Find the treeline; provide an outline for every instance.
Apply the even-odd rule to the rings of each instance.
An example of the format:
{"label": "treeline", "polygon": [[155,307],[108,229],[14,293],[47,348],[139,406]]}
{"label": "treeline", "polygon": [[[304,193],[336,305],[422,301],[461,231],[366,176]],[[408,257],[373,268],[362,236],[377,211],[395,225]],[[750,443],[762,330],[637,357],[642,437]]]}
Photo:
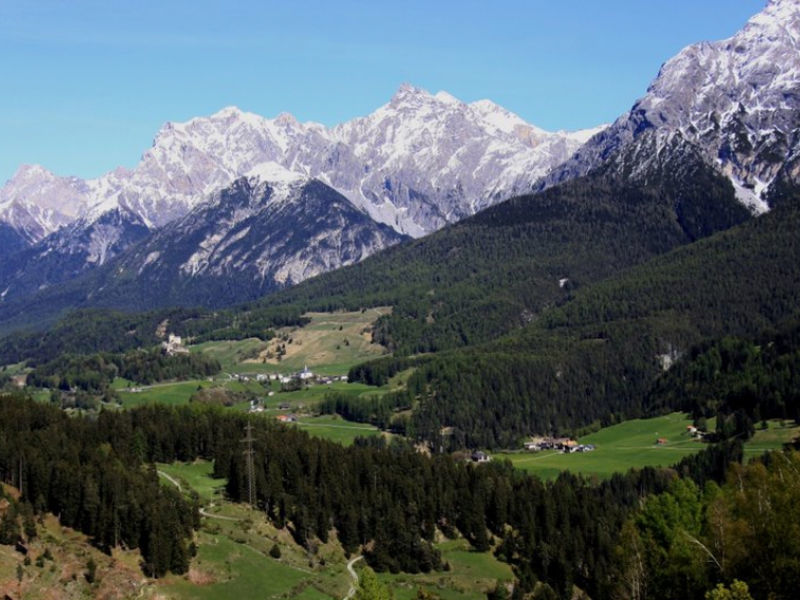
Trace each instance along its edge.
{"label": "treeline", "polygon": [[217,360],[200,353],[192,353],[167,355],[159,347],[149,350],[136,350],[121,354],[99,353],[88,355],[72,355],[66,354],[34,368],[27,376],[28,386],[68,391],[76,389],[95,394],[105,393],[117,377],[142,384],[147,384],[170,379],[190,379],[203,378],[220,373],[221,365]]}
{"label": "treeline", "polygon": [[11,364],[27,360],[31,366],[54,360],[64,354],[80,354],[85,355],[101,352],[119,353],[138,348],[152,346],[161,342],[166,331],[191,339],[196,343],[213,340],[242,339],[254,337],[267,341],[275,336],[274,327],[303,325],[310,321],[295,308],[280,306],[254,312],[247,307],[216,311],[201,309],[169,309],[138,313],[128,313],[107,309],[82,309],[67,314],[45,332],[18,332],[0,338],[0,364]]}
{"label": "treeline", "polygon": [[[117,423],[69,417],[59,409],[14,396],[5,395],[0,398],[0,480],[17,487],[22,494],[23,504],[37,513],[48,512],[56,514],[63,525],[77,529],[88,535],[96,546],[107,551],[121,545],[141,551],[144,571],[148,576],[161,576],[167,572],[182,573],[186,571],[191,557],[191,535],[199,520],[197,506],[187,503],[178,491],[161,483],[153,467],[146,468],[142,460],[146,453],[136,451],[136,440],[117,428]],[[22,533],[8,521],[3,543],[15,543]],[[134,451],[116,442],[121,437]]]}

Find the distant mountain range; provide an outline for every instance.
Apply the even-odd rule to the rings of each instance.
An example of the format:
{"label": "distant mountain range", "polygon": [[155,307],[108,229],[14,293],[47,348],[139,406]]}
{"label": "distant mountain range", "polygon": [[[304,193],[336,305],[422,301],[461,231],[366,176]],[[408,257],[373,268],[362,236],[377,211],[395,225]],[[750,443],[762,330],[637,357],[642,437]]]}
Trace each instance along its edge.
{"label": "distant mountain range", "polygon": [[0,320],[10,326],[31,306],[52,306],[53,314],[68,307],[97,305],[144,308],[171,303],[217,306],[246,300],[356,261],[409,237],[420,237],[515,195],[555,186],[588,174],[612,179],[615,186],[663,189],[665,166],[677,172],[669,179],[687,187],[668,190],[675,204],[663,218],[676,220],[689,241],[713,232],[720,224],[703,225],[722,196],[699,193],[688,175],[709,170],[729,180],[737,200],[755,215],[781,203],[785,190],[800,182],[800,52],[800,0],[773,0],[731,39],[689,46],[665,64],[645,95],[611,126],[573,133],[542,131],[488,100],[464,104],[443,91],[434,95],[404,84],[390,102],[368,116],[330,128],[314,123],[299,123],[287,113],[270,120],[229,107],[213,115],[163,127],[135,170],[120,169],[92,181],[57,177],[40,167],[24,167],[0,191],[0,236],[9,241],[0,261]]}
{"label": "distant mountain range", "polygon": [[401,233],[419,237],[520,191],[527,191],[537,179],[565,160],[597,130],[547,133],[488,100],[466,104],[443,92],[433,95],[418,88],[403,84],[392,99],[369,116],[328,128],[316,123],[300,123],[286,112],[272,120],[230,106],[209,117],[198,117],[184,123],[166,123],[156,135],[153,147],[146,152],[135,170],[118,169],[93,180],[56,176],[40,166],[23,166],[0,191],[0,220],[10,225],[33,244],[66,225],[80,219],[89,224],[111,210],[121,210],[135,216],[154,230],[181,216],[258,165],[275,162],[296,173],[321,180],[337,190],[376,221],[390,226]]}
{"label": "distant mountain range", "polygon": [[[549,133],[533,126],[488,100],[466,104],[443,92],[435,95],[404,84],[389,103],[370,115],[330,128],[314,123],[300,123],[287,113],[271,120],[233,108],[178,124],[166,123],[135,170],[119,169],[93,180],[56,176],[39,166],[24,166],[0,191],[0,219],[28,248],[14,260],[7,256],[0,268],[0,290],[9,299],[60,284],[108,262],[138,240],[184,217],[254,169],[277,165],[299,176],[318,181],[336,190],[351,203],[353,217],[358,213],[395,231],[370,245],[370,253],[407,236],[421,236],[519,192],[529,190],[535,181],[569,156],[597,130]],[[291,271],[291,276],[276,275],[275,283],[283,285],[366,256],[362,248],[345,248],[340,259],[319,258],[316,269],[279,268],[285,259],[273,255],[274,272]]]}

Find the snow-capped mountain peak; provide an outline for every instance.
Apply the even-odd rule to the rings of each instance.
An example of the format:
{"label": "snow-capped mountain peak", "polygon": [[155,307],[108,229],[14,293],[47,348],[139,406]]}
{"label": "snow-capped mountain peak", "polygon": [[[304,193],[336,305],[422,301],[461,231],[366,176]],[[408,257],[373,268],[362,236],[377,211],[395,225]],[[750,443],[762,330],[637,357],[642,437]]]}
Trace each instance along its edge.
{"label": "snow-capped mountain peak", "polygon": [[295,196],[299,188],[309,183],[310,178],[299,173],[289,170],[275,162],[268,162],[257,165],[243,175],[252,189],[259,190],[270,189],[269,199],[273,204]]}
{"label": "snow-capped mountain peak", "polygon": [[743,31],[749,35],[752,30],[756,30],[761,34],[770,33],[775,37],[789,36],[796,43],[800,42],[798,35],[800,28],[800,3],[796,0],[770,0],[764,10],[750,18]]}
{"label": "snow-capped mountain peak", "polygon": [[[330,128],[315,123],[301,123],[288,112],[269,119],[230,105],[207,117],[163,124],[135,170],[116,170],[91,181],[55,179],[41,170],[22,171],[0,194],[0,210],[20,196],[19,189],[24,186],[27,212],[35,212],[32,207],[48,207],[48,199],[68,197],[69,201],[56,216],[38,218],[36,227],[30,226],[28,237],[34,242],[76,218],[91,221],[110,211],[129,213],[150,228],[158,228],[184,214],[239,177],[264,164],[278,165],[307,177],[317,178],[333,187],[377,221],[414,236],[423,235],[511,195],[529,189],[536,180],[572,153],[582,142],[565,132],[549,133],[526,123],[523,119],[487,100],[468,105],[443,90],[435,94],[409,84],[402,84],[389,102],[367,116]],[[54,188],[69,188],[69,195]]]}
{"label": "snow-capped mountain peak", "polygon": [[526,128],[539,135],[545,135],[549,133],[542,129],[527,123],[517,115],[498,105],[492,101],[487,99],[482,99],[469,104],[470,108],[478,114],[486,125],[493,128],[497,131],[509,134],[513,134],[520,128]]}
{"label": "snow-capped mountain peak", "polygon": [[709,163],[714,165],[730,179],[741,201],[757,213],[769,209],[766,202],[770,186],[780,177],[800,182],[800,130],[797,125],[800,112],[800,0],[773,0],[730,38],[715,42],[703,42],[688,46],[664,64],[644,96],[609,128],[584,146],[576,156],[548,177],[547,183],[552,183],[584,173],[603,162],[612,154],[637,140],[647,130],[654,130],[658,138],[668,139],[677,134],[700,149]]}
{"label": "snow-capped mountain peak", "polygon": [[[134,169],[117,169],[95,179],[60,178],[39,167],[24,167],[0,192],[0,215],[33,245],[8,265],[9,276],[0,275],[8,299],[21,297],[112,262],[136,243],[152,236],[157,246],[179,230],[189,252],[175,268],[186,276],[247,271],[252,259],[260,276],[280,286],[360,259],[407,236],[421,236],[519,192],[528,191],[539,177],[570,155],[580,143],[565,134],[544,132],[491,102],[472,106],[443,91],[436,94],[404,84],[388,103],[367,116],[330,128],[314,122],[300,122],[288,112],[269,119],[230,105],[209,116],[164,123]],[[133,271],[141,275],[176,253],[165,248],[149,250]]]}
{"label": "snow-capped mountain peak", "polygon": [[22,165],[0,190],[0,220],[12,226],[29,242],[37,241],[49,233],[75,220],[86,207],[86,183],[75,177],[60,177],[39,165]]}

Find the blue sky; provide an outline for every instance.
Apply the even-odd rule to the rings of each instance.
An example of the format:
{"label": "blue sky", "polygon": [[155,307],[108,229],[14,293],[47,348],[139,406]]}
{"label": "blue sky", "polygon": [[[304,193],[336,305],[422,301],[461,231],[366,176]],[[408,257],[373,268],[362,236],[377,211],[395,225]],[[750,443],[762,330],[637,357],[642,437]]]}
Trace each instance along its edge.
{"label": "blue sky", "polygon": [[212,113],[229,104],[270,117],[287,110],[300,119],[332,124],[368,113],[387,101],[403,81],[434,91],[445,90],[466,101],[489,98],[545,129],[576,129],[611,121],[643,94],[662,62],[691,42],[727,38],[764,6],[766,0],[571,0],[417,1],[346,0],[274,2],[147,1],[72,1],[0,0],[0,183],[9,178],[21,163],[39,163],[61,175],[97,176],[117,166],[134,166],[162,123]]}

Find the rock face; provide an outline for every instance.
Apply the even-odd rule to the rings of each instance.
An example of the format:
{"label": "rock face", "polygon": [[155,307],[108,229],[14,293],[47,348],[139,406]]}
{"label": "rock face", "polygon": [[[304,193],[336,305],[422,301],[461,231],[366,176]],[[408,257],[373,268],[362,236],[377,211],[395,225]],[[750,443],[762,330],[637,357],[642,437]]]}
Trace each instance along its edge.
{"label": "rock face", "polygon": [[[322,182],[293,173],[274,163],[259,166],[180,218],[151,233],[140,223],[145,236],[130,242],[128,248],[100,266],[67,276],[61,274],[82,264],[80,259],[55,252],[39,258],[53,278],[62,277],[60,285],[43,285],[36,291],[22,271],[0,299],[0,321],[33,326],[69,308],[88,306],[141,310],[170,306],[199,306],[218,307],[249,300],[321,273],[357,262],[374,252],[408,238],[385,225],[376,223],[343,196]],[[12,294],[13,289],[25,289],[26,295]],[[54,256],[60,261],[61,271],[55,267]]]}
{"label": "rock face", "polygon": [[150,228],[137,216],[122,208],[116,208],[103,213],[93,220],[82,218],[68,224],[34,245],[0,256],[0,292],[5,291],[0,302],[27,297],[38,292],[67,282],[106,263],[109,259],[150,234]]}
{"label": "rock face", "polygon": [[[637,101],[631,110],[581,148],[574,157],[546,177],[543,184],[550,185],[585,173],[601,164],[624,148],[640,143],[656,152],[673,144],[673,138],[679,138],[697,147],[705,159],[729,177],[740,200],[757,213],[769,210],[770,189],[782,181],[800,182],[800,21],[800,0],[771,0],[763,11],[750,19],[743,29],[729,39],[690,45],[664,64],[644,97]],[[646,153],[628,150],[627,154],[637,160],[628,170],[644,172],[647,162]]]}
{"label": "rock face", "polygon": [[0,191],[0,220],[24,232],[28,241],[35,242],[80,217],[89,222],[110,210],[121,209],[135,215],[150,228],[158,228],[186,213],[209,196],[260,164],[277,163],[293,171],[328,183],[375,219],[405,234],[420,236],[521,190],[527,190],[534,181],[571,155],[592,132],[544,132],[488,100],[466,104],[443,92],[434,95],[405,84],[388,103],[370,115],[330,128],[314,123],[300,123],[287,113],[271,120],[230,106],[209,117],[199,117],[184,123],[166,123],[157,134],[153,144],[134,170],[118,169],[92,181],[58,177],[38,166],[24,166]]}
{"label": "rock face", "polygon": [[253,298],[324,272],[359,261],[377,250],[394,244],[406,238],[389,227],[375,222],[357,208],[346,198],[324,183],[292,173],[275,164],[261,166],[214,195],[212,199],[167,225],[108,264],[94,299],[102,303],[104,298],[136,297],[134,305],[151,306],[199,304],[217,306]]}
{"label": "rock face", "polygon": [[75,177],[58,177],[41,167],[27,165],[20,168],[14,176],[4,187],[0,188],[0,221],[12,228],[29,244],[39,241],[47,235],[76,220],[85,208],[89,191],[87,183]]}

